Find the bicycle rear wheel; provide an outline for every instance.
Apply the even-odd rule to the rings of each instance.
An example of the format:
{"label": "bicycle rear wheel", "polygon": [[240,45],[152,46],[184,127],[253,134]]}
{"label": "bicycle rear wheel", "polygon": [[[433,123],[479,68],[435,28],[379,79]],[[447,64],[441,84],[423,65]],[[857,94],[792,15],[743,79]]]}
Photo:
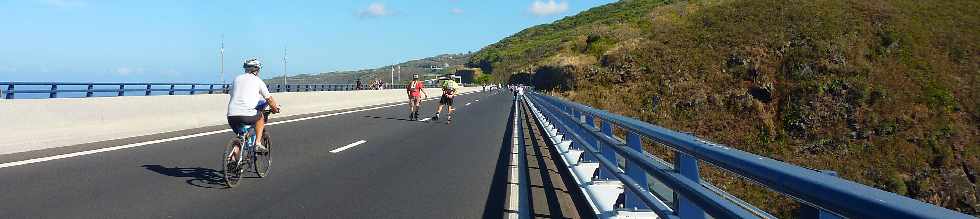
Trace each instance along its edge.
{"label": "bicycle rear wheel", "polygon": [[[222,158],[222,164],[223,172],[225,183],[228,187],[233,187],[237,186],[241,178],[243,169],[244,163],[240,161],[243,156],[237,156],[230,160],[228,158],[231,154],[233,149],[237,146],[241,146],[242,144],[241,139],[237,138],[232,138],[226,146]],[[240,150],[240,153],[244,152]]]}
{"label": "bicycle rear wheel", "polygon": [[261,178],[268,176],[271,166],[271,154],[274,145],[271,139],[269,130],[265,130],[263,134],[262,141],[267,150],[266,152],[255,152],[253,159],[254,163],[253,167],[258,176]]}

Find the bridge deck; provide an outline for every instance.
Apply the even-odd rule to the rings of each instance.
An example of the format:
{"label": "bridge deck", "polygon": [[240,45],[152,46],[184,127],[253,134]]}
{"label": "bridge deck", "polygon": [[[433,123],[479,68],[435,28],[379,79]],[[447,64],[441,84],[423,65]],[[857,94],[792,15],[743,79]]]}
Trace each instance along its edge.
{"label": "bridge deck", "polygon": [[[477,93],[458,97],[455,102],[459,108],[452,124],[407,121],[407,107],[403,105],[279,124],[270,127],[275,145],[271,177],[262,179],[245,178],[240,186],[229,190],[220,184],[220,153],[232,134],[220,133],[24,165],[0,168],[0,214],[5,218],[226,218],[234,217],[271,218],[502,218],[506,193],[507,153],[510,147],[508,121],[511,96]],[[4,155],[0,155],[0,163],[148,141],[203,132],[227,129],[222,126],[78,146]],[[360,140],[368,142],[336,153],[330,151]],[[432,115],[436,101],[427,101],[423,110],[424,115]],[[275,122],[290,118],[273,118]]]}

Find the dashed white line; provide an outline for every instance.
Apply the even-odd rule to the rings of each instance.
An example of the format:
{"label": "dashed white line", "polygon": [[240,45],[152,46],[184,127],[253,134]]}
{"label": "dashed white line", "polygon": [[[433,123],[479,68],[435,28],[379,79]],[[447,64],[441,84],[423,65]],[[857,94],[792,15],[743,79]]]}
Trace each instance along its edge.
{"label": "dashed white line", "polygon": [[468,106],[472,104],[473,103],[466,103],[465,106]]}
{"label": "dashed white line", "polygon": [[343,147],[338,148],[330,151],[332,153],[337,153],[341,152],[345,150],[356,146],[368,142],[365,140],[359,140],[359,141],[349,144]]}
{"label": "dashed white line", "polygon": [[431,116],[430,118],[425,118],[418,121],[422,122],[425,122],[431,120]]}

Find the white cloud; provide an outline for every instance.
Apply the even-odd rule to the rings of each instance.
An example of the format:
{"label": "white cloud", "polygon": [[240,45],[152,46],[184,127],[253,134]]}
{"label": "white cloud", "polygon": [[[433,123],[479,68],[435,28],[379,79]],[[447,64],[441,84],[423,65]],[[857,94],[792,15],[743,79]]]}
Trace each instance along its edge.
{"label": "white cloud", "polygon": [[455,15],[459,15],[464,13],[465,11],[463,9],[459,8],[452,8],[451,10],[450,8],[450,13]]}
{"label": "white cloud", "polygon": [[114,70],[114,73],[120,76],[126,76],[134,74],[139,74],[143,73],[143,69],[141,68],[121,67],[119,67]]}
{"label": "white cloud", "polygon": [[386,7],[383,3],[379,3],[375,2],[377,3],[371,3],[366,9],[362,10],[359,14],[360,17],[364,18],[368,18],[388,16],[393,14],[393,12]]}
{"label": "white cloud", "polygon": [[530,13],[536,16],[548,16],[562,13],[568,11],[568,3],[565,1],[557,2],[554,0],[548,0],[547,2],[540,0],[535,0],[530,7],[529,10]]}
{"label": "white cloud", "polygon": [[65,8],[84,7],[88,5],[88,3],[87,2],[79,0],[42,0],[41,2],[46,5],[59,8]]}

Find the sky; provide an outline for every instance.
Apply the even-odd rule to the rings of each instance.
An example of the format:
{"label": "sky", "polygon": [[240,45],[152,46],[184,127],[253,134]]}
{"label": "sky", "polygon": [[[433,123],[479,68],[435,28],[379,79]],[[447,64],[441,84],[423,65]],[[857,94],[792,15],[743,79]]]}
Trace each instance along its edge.
{"label": "sky", "polygon": [[219,47],[223,38],[225,79],[241,72],[241,62],[250,56],[260,58],[264,64],[262,77],[267,78],[283,74],[283,49],[287,52],[287,74],[313,73],[373,68],[441,54],[474,52],[528,27],[551,22],[612,1],[608,0],[505,0],[331,1],[214,1],[188,0],[145,1],[118,0],[0,0],[0,81],[89,82],[217,82],[222,78],[219,72]]}

